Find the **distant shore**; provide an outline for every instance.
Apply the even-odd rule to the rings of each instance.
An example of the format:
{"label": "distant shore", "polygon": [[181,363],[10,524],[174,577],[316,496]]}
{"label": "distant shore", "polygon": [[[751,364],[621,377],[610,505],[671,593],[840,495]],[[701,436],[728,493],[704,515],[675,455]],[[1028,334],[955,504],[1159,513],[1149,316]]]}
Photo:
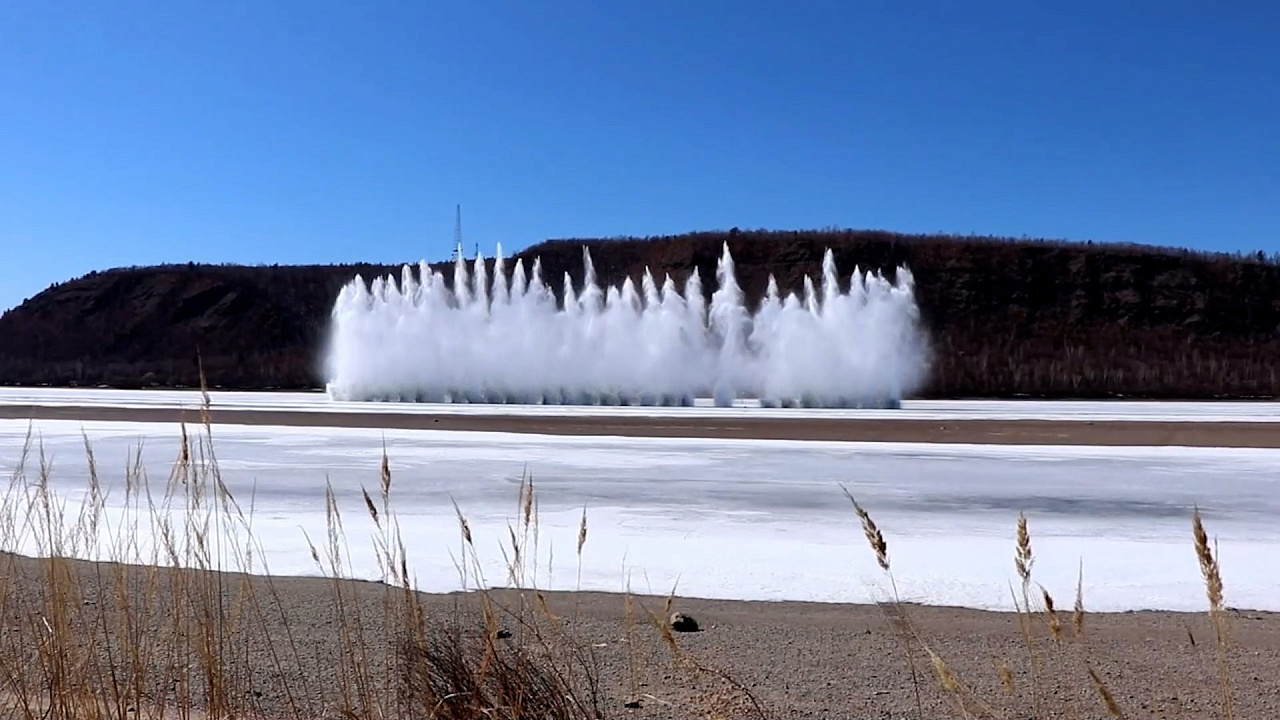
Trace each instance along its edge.
{"label": "distant shore", "polygon": [[[1214,402],[1280,402],[1280,394],[1260,392],[1185,394],[1161,392],[1095,392],[1091,393],[1055,392],[990,391],[977,393],[967,392],[949,393],[923,392],[911,395],[907,400],[952,401],[1038,401],[1128,402],[1132,401],[1205,403]],[[6,380],[0,383],[0,388],[32,388],[74,390],[160,391],[165,392],[200,392],[200,385],[130,382],[106,383],[92,383],[21,381]],[[208,391],[215,392],[287,393],[328,394],[324,384],[267,385],[246,384],[240,385],[209,384]]]}
{"label": "distant shore", "polygon": [[[581,415],[474,415],[418,413],[312,412],[293,410],[213,409],[209,412],[212,422],[221,424],[404,429],[546,434],[555,435],[683,438],[1042,445],[1153,446],[1280,448],[1280,423],[1237,421],[1228,422],[1036,420],[979,419],[957,420],[902,419],[735,417],[645,417],[610,415],[607,411]],[[173,408],[137,408],[53,406],[16,404],[0,406],[0,419],[63,420],[125,422],[198,422],[201,418],[199,411]]]}

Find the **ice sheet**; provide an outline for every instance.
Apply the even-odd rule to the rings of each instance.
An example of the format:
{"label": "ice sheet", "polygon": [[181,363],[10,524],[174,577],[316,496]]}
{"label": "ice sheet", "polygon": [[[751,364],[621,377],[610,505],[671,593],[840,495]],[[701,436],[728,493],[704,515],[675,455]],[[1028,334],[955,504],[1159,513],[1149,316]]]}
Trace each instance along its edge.
{"label": "ice sheet", "polygon": [[[875,564],[839,484],[843,482],[878,521],[886,536],[903,600],[1008,610],[1016,515],[1025,510],[1033,533],[1036,578],[1060,598],[1072,597],[1079,566],[1083,563],[1086,605],[1094,610],[1159,609],[1199,610],[1206,604],[1189,532],[1191,507],[1199,504],[1210,532],[1218,538],[1229,605],[1280,611],[1280,485],[1280,450],[1248,449],[1047,447],[583,437],[397,430],[216,426],[212,429],[225,483],[243,505],[253,496],[254,529],[276,574],[316,574],[303,533],[324,537],[324,483],[332,482],[344,520],[356,576],[378,577],[360,487],[376,488],[384,439],[393,469],[393,507],[402,521],[412,569],[423,590],[457,590],[459,531],[451,500],[467,515],[490,582],[505,580],[500,546],[517,516],[516,497],[522,471],[532,473],[538,490],[541,525],[539,585],[560,589],[576,588],[575,541],[582,508],[589,513],[589,536],[583,557],[581,588],[616,592],[629,580],[636,591],[668,592],[675,584],[683,595],[724,598],[857,602],[885,597],[888,585]],[[162,483],[177,452],[179,428],[165,424],[37,421],[33,427],[52,466],[52,488],[75,503],[88,478],[80,429],[91,439],[114,513],[119,513],[126,455],[145,440],[144,460],[153,483]],[[11,473],[28,430],[25,421],[0,421],[0,472]]]}
{"label": "ice sheet", "polygon": [[[594,415],[604,413],[620,416],[686,417],[836,417],[955,420],[974,419],[1011,420],[1026,419],[1100,421],[1249,422],[1280,422],[1280,402],[1174,402],[1140,401],[906,400],[898,410],[821,410],[760,408],[754,401],[739,401],[734,408],[714,408],[710,399],[701,399],[694,408],[443,404],[360,402],[337,402],[320,392],[266,392],[216,391],[210,392],[213,407],[229,409],[321,412],[412,413],[514,415]],[[198,391],[47,388],[0,388],[0,404],[55,406],[140,407],[199,407],[200,395]]]}

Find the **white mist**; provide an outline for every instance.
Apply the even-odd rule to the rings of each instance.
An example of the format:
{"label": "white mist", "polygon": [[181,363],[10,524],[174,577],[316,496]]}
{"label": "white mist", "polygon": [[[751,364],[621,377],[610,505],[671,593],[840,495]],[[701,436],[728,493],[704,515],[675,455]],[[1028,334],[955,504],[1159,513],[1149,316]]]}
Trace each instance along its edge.
{"label": "white mist", "polygon": [[876,273],[853,271],[847,292],[840,289],[832,252],[826,252],[820,289],[807,277],[802,296],[780,294],[774,277],[755,315],[747,311],[727,243],[717,270],[718,288],[707,305],[698,272],[691,274],[682,294],[669,276],[660,285],[646,269],[639,291],[629,278],[619,287],[600,287],[588,252],[584,250],[584,286],[575,291],[566,274],[563,298],[557,299],[544,281],[538,260],[529,272],[519,259],[508,279],[500,246],[491,284],[483,257],[476,258],[470,271],[461,259],[454,267],[452,288],[423,262],[416,273],[405,265],[398,283],[390,276],[367,283],[358,276],[341,290],[334,307],[327,367],[329,396],[341,400],[616,405],[690,405],[696,396],[712,396],[721,407],[739,398],[757,398],[766,406],[845,407],[893,407],[919,386],[925,370],[925,346],[910,272],[900,267],[893,283]]}

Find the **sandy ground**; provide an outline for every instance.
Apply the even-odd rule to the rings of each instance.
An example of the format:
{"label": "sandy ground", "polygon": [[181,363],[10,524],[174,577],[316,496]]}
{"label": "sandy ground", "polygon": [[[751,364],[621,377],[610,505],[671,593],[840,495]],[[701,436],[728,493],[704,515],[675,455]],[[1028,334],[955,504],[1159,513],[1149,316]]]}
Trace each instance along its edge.
{"label": "sandy ground", "polygon": [[[1239,422],[1075,421],[1016,420],[966,420],[962,421],[826,419],[720,418],[624,417],[603,413],[597,416],[504,416],[373,413],[315,413],[296,411],[211,410],[213,423],[326,427],[360,427],[551,434],[556,435],[658,437],[1004,444],[1137,446],[1239,447],[1280,448],[1280,423]],[[197,411],[163,408],[57,407],[22,405],[0,405],[0,419],[65,419],[85,421],[199,422]]]}
{"label": "sandy ground", "polygon": [[[609,718],[754,717],[751,701],[716,673],[723,673],[751,692],[769,718],[917,718],[915,693],[900,637],[879,606],[713,601],[676,598],[673,608],[697,618],[704,630],[677,635],[683,660],[679,662],[651,625],[627,623],[623,596],[591,593],[553,593],[546,596],[552,613],[564,620],[566,636],[598,658],[603,710]],[[913,627],[973,694],[966,710],[976,716],[1009,717],[1093,718],[1106,716],[1084,669],[1085,661],[1097,671],[1129,718],[1218,717],[1221,706],[1213,632],[1207,616],[1153,612],[1087,615],[1083,643],[1072,641],[1069,617],[1061,645],[1051,641],[1043,617],[1033,618],[1040,693],[1033,697],[1027,647],[1014,614],[915,606],[904,609]],[[265,612],[245,614],[227,648],[238,668],[247,669],[252,705],[265,715],[288,708],[288,698],[318,714],[334,716],[341,696],[337,677],[342,651],[333,582],[315,578],[276,578],[271,588],[263,578],[224,575],[228,609],[250,586]],[[1280,615],[1231,611],[1229,661],[1236,718],[1280,717]],[[363,659],[378,677],[395,678],[396,671],[382,671],[386,638],[381,621],[385,587],[377,584],[349,582],[342,585],[348,614],[358,608],[363,617],[369,655]],[[120,601],[110,565],[72,563],[81,595],[73,603],[94,626],[118,627],[113,614]],[[9,594],[3,620],[7,634],[39,605],[22,609],[46,587],[40,562],[6,555],[2,566]],[[924,717],[962,717],[953,697],[941,689],[927,658],[916,655]],[[421,596],[435,622],[478,623],[476,594]],[[139,604],[145,575],[166,589],[172,572],[133,569],[132,602]],[[1015,681],[1012,695],[1002,687],[997,668],[1006,661]],[[150,629],[159,638],[172,611],[161,608]],[[636,606],[663,613],[663,598],[641,597]],[[493,594],[506,607],[518,607],[520,598],[513,590]]]}

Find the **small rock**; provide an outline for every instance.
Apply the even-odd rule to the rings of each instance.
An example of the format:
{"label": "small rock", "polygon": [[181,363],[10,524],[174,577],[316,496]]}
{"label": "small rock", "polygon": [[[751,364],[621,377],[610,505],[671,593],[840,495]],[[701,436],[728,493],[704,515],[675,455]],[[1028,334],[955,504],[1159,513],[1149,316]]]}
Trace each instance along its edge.
{"label": "small rock", "polygon": [[682,633],[699,632],[700,627],[697,621],[691,616],[680,613],[673,613],[670,619],[670,626],[673,631]]}
{"label": "small rock", "polygon": [[513,635],[511,631],[505,628],[502,628],[497,631],[496,635],[497,639],[509,639],[513,637]]}
{"label": "small rock", "polygon": [[636,699],[625,702],[624,707],[630,709],[640,709],[642,706],[640,700]]}

